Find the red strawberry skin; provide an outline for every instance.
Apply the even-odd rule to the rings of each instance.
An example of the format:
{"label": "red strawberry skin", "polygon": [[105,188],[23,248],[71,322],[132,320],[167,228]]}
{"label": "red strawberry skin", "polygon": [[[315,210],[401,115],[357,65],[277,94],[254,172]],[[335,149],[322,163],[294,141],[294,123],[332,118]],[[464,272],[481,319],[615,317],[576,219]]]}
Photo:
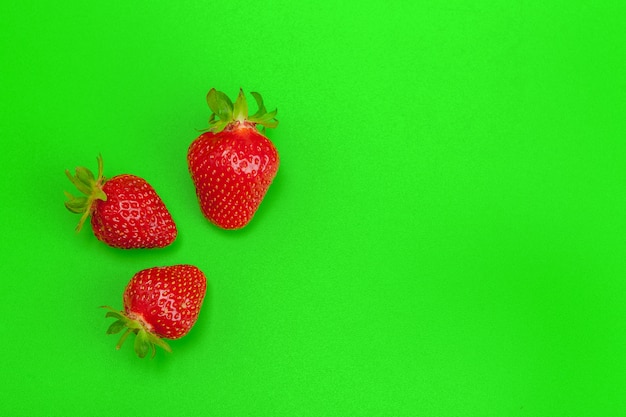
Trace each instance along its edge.
{"label": "red strawberry skin", "polygon": [[196,322],[206,293],[206,278],[203,272],[193,265],[175,265],[164,267],[155,267],[143,270],[135,274],[126,287],[123,297],[125,313],[128,318],[140,322],[146,330],[158,337],[170,339],[178,339],[187,334]]}
{"label": "red strawberry skin", "polygon": [[196,193],[204,216],[214,224],[225,229],[239,229],[248,224],[253,217],[278,171],[279,165],[279,157],[276,149],[270,140],[258,131],[253,123],[242,122],[232,124],[218,133],[208,132],[201,134],[190,146],[188,152],[188,164],[191,176],[196,188]]}
{"label": "red strawberry skin", "polygon": [[177,235],[177,228],[169,212],[161,199],[151,185],[141,178],[133,175],[125,174],[108,179],[101,188],[107,196],[107,200],[95,200],[91,215],[91,223],[94,234],[100,240],[112,247],[127,249],[138,248],[157,248],[167,246],[173,242]]}

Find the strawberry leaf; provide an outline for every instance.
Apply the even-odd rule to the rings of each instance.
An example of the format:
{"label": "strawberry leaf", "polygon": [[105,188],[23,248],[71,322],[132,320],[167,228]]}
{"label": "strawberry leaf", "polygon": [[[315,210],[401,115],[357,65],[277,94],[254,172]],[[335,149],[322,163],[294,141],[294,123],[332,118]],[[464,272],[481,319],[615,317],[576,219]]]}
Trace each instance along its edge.
{"label": "strawberry leaf", "polygon": [[260,94],[256,92],[251,92],[251,94],[254,98],[257,104],[257,108],[258,108],[257,112],[253,115],[252,114],[251,118],[255,119],[260,117],[267,112],[267,111],[264,105],[263,100]]}
{"label": "strawberry leaf", "polygon": [[240,88],[239,94],[234,104],[233,119],[240,122],[247,120],[248,114],[248,107],[246,99],[242,89]]}
{"label": "strawberry leaf", "polygon": [[277,113],[277,109],[275,109],[275,110],[269,113],[266,113],[255,119],[258,123],[263,124],[269,122],[273,119],[274,119]]}
{"label": "strawberry leaf", "polygon": [[148,334],[149,339],[152,344],[160,346],[162,348],[166,351],[170,353],[172,352],[171,347],[162,339],[151,333]]}
{"label": "strawberry leaf", "polygon": [[78,167],[76,170],[76,175],[79,180],[87,187],[91,187],[91,186],[95,180],[95,178],[92,172],[88,169],[84,167]]}
{"label": "strawberry leaf", "polygon": [[69,170],[65,171],[67,177],[84,196],[79,197],[75,197],[67,191],[65,194],[68,199],[65,204],[66,208],[73,213],[82,214],[81,218],[76,228],[79,232],[87,218],[91,213],[91,208],[96,200],[101,200],[106,201],[107,197],[101,188],[104,183],[102,157],[99,155],[97,159],[98,163],[98,175],[97,179],[88,168],[82,167],[77,167],[75,175],[72,175]]}
{"label": "strawberry leaf", "polygon": [[66,175],[69,179],[81,193],[87,195],[91,194],[92,190],[91,184],[87,184],[81,180],[79,174],[79,170],[81,170],[81,167],[77,168],[76,169],[76,175],[74,176],[73,177],[69,170],[65,171]]}
{"label": "strawberry leaf", "polygon": [[113,310],[109,307],[104,307],[102,308],[107,308],[112,310],[108,312],[107,313],[105,316],[106,318],[113,317],[118,319],[122,319],[123,317],[123,315],[119,312]]}
{"label": "strawberry leaf", "polygon": [[140,358],[144,358],[150,348],[150,344],[148,340],[147,334],[145,330],[140,330],[137,334],[135,340],[134,348],[136,353]]}
{"label": "strawberry leaf", "polygon": [[236,123],[240,124],[245,123],[259,125],[264,128],[275,128],[278,124],[278,120],[275,119],[277,110],[268,113],[260,94],[256,92],[251,93],[255,100],[258,108],[254,115],[249,116],[249,108],[243,91],[241,87],[238,96],[234,104],[224,93],[212,88],[207,95],[207,102],[213,113],[210,117],[209,121],[210,131],[217,133],[226,128],[228,125]]}
{"label": "strawberry leaf", "polygon": [[169,345],[163,340],[156,335],[152,333],[140,322],[126,316],[123,312],[119,312],[108,306],[101,307],[109,310],[104,317],[108,318],[110,317],[118,319],[110,325],[106,332],[108,334],[117,334],[125,328],[127,329],[122,335],[115,348],[119,350],[126,340],[132,333],[136,334],[134,345],[135,352],[140,358],[144,358],[151,349],[153,358],[156,353],[156,345],[171,353],[172,351]]}
{"label": "strawberry leaf", "polygon": [[222,131],[229,123],[228,121],[220,120],[214,122],[209,130],[214,133],[216,133]]}
{"label": "strawberry leaf", "polygon": [[126,327],[126,325],[125,321],[121,320],[117,320],[111,324],[106,332],[106,334],[116,334]]}
{"label": "strawberry leaf", "polygon": [[74,213],[79,214],[83,213],[88,200],[86,197],[75,197],[70,194],[66,192],[66,196],[69,200],[65,202],[65,205],[68,210]]}
{"label": "strawberry leaf", "polygon": [[119,340],[117,346],[116,344],[116,349],[119,350],[129,335],[133,332],[132,329],[127,329],[120,339]]}
{"label": "strawberry leaf", "polygon": [[277,109],[270,112],[268,112],[259,93],[254,92],[250,94],[252,94],[256,101],[258,106],[258,110],[255,114],[247,119],[251,122],[260,125],[264,128],[273,128],[277,127],[279,121],[275,119],[277,113]]}
{"label": "strawberry leaf", "polygon": [[213,88],[209,92],[207,95],[207,102],[210,108],[217,117],[222,120],[226,120],[230,121],[232,119],[233,111],[233,104],[231,100],[222,92],[220,92]]}

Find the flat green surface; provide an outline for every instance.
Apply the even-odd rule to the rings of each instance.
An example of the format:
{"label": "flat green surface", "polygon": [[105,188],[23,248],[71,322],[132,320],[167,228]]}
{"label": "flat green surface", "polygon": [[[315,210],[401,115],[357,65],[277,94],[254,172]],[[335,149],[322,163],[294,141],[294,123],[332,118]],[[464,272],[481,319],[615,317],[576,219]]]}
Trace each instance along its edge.
{"label": "flat green surface", "polygon": [[[0,5],[0,119],[2,180],[1,299],[0,416],[617,416],[626,414],[626,94],[626,3],[620,1],[589,2],[522,0],[243,2],[175,1],[55,2],[26,0]],[[202,218],[186,167],[186,149],[210,116],[203,97],[212,86],[235,96],[239,88],[263,93],[268,108],[278,107],[279,128],[268,133],[281,155],[281,169],[253,222],[244,231],[222,232]],[[95,169],[97,153],[103,154],[107,175],[130,173],[143,176],[156,188],[175,218],[181,234],[173,246],[162,250],[120,251],[101,244],[87,228],[77,236],[73,230],[78,218],[65,210],[63,191],[71,187],[63,171],[83,164]],[[115,351],[116,337],[104,335],[109,322],[98,305],[122,306],[121,293],[130,276],[142,268],[179,263],[194,263],[208,275],[210,289],[198,323],[186,338],[171,342],[174,353],[159,352],[154,360],[138,360],[129,344]]]}

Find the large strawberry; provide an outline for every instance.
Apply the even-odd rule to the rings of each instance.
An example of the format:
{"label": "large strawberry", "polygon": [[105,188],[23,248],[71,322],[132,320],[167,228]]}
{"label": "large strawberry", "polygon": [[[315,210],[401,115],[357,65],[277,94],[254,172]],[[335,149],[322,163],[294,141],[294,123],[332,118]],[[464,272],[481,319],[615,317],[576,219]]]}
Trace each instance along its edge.
{"label": "large strawberry", "polygon": [[65,203],[68,210],[82,215],[76,231],[80,231],[88,216],[91,215],[91,223],[94,234],[98,239],[112,247],[127,249],[134,248],[149,248],[164,247],[172,243],[177,235],[177,228],[168,210],[151,185],[141,178],[133,175],[126,174],[115,176],[109,179],[104,179],[102,157],[98,155],[98,175],[96,179],[90,170],[84,167],[78,167],[74,176],[66,169],[66,175],[84,196],[76,197],[66,191],[68,199]]}
{"label": "large strawberry", "polygon": [[209,119],[210,128],[193,141],[188,150],[188,165],[202,211],[205,217],[217,226],[226,229],[237,229],[246,226],[257,210],[276,174],[279,167],[279,156],[272,142],[257,129],[257,125],[270,128],[276,127],[279,123],[275,118],[277,111],[267,112],[260,94],[252,93],[258,105],[258,110],[254,115],[248,116],[248,106],[242,89],[234,104],[224,93],[211,89],[207,95],[207,102],[213,113]]}
{"label": "large strawberry", "polygon": [[154,267],[137,272],[131,279],[126,288],[123,295],[124,311],[119,311],[107,306],[102,307],[109,310],[105,316],[117,319],[107,330],[107,334],[116,334],[126,328],[117,345],[118,350],[132,332],[136,335],[134,346],[136,354],[143,359],[151,349],[153,358],[156,352],[155,344],[170,352],[172,348],[161,338],[174,339],[179,339],[188,333],[197,320],[206,292],[206,278],[202,271],[191,265],[176,265],[164,267]]}

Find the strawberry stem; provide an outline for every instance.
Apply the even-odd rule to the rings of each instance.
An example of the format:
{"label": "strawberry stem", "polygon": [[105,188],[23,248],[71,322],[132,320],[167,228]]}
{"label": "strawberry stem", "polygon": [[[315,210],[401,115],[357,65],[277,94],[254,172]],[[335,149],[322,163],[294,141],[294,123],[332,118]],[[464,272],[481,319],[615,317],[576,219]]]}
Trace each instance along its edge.
{"label": "strawberry stem", "polygon": [[251,93],[257,104],[258,109],[254,115],[249,116],[249,109],[245,95],[241,87],[234,105],[227,95],[213,88],[208,93],[206,98],[208,106],[212,111],[209,121],[209,132],[217,133],[225,129],[230,126],[246,124],[259,125],[263,128],[275,128],[278,124],[278,120],[276,119],[277,109],[271,112],[267,112],[262,98],[260,94],[256,92]]}
{"label": "strawberry stem", "polygon": [[73,213],[82,214],[81,218],[75,230],[79,232],[92,210],[92,206],[96,200],[101,200],[106,201],[107,197],[102,188],[105,181],[103,174],[103,163],[102,156],[98,155],[97,159],[98,165],[98,178],[94,177],[93,173],[88,168],[82,167],[76,167],[76,175],[72,175],[69,170],[65,171],[67,177],[84,196],[77,197],[66,191],[65,194],[68,199],[65,203],[66,208]]}
{"label": "strawberry stem", "polygon": [[131,333],[135,333],[134,350],[138,357],[143,358],[147,355],[148,351],[152,352],[152,359],[156,354],[156,346],[158,345],[170,354],[172,351],[169,345],[162,339],[153,333],[148,329],[138,320],[132,319],[122,312],[119,312],[108,306],[101,306],[109,311],[105,315],[106,318],[112,317],[118,319],[110,325],[106,333],[109,334],[116,334],[126,329],[116,345],[116,349],[120,349]]}

